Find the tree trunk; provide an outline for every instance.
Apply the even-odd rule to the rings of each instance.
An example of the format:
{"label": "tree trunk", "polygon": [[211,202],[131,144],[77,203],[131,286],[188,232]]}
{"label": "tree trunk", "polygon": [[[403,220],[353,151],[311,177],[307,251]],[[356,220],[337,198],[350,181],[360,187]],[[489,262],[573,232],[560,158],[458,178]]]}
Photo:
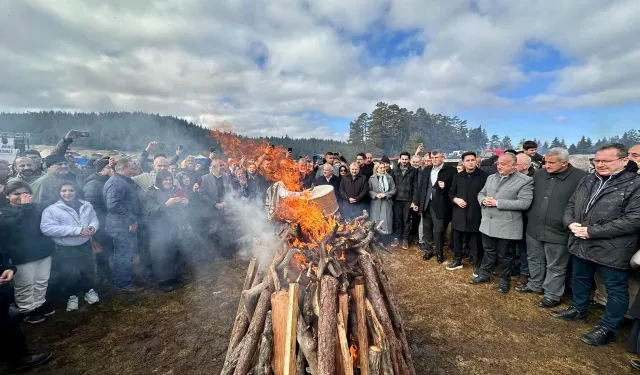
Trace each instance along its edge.
{"label": "tree trunk", "polygon": [[369,347],[366,320],[365,292],[364,279],[360,277],[356,279],[353,291],[353,296],[355,305],[357,320],[358,344],[358,349],[360,368],[360,375],[369,375],[369,362],[368,355],[369,351],[366,349]]}
{"label": "tree trunk", "polygon": [[262,292],[256,308],[251,322],[247,331],[244,344],[235,370],[234,375],[246,375],[250,369],[254,353],[256,349],[261,333],[263,332],[266,315],[270,308],[270,304],[271,288],[269,282]]}
{"label": "tree trunk", "polygon": [[336,279],[330,276],[323,276],[321,280],[320,293],[320,309],[318,335],[318,375],[335,375],[335,353],[337,322],[336,323],[337,306],[337,291],[338,283]]}
{"label": "tree trunk", "polygon": [[265,321],[265,327],[262,336],[259,355],[258,364],[256,367],[256,375],[270,375],[269,373],[273,346],[272,311],[268,311]]}
{"label": "tree trunk", "polygon": [[380,375],[381,352],[380,348],[376,346],[371,346],[368,351],[369,363],[370,375]]}

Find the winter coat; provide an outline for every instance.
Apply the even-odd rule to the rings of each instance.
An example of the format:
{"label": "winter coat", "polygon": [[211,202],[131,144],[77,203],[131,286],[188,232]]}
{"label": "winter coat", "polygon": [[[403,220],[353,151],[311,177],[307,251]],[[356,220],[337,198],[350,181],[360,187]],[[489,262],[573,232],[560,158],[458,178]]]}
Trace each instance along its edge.
{"label": "winter coat", "polygon": [[[341,179],[340,186],[340,194],[343,198],[341,210],[343,216],[350,218],[362,215],[362,210],[366,208],[364,203],[364,199],[368,193],[368,181],[365,176],[359,174],[354,177],[349,175]],[[354,203],[350,203],[348,198],[353,198],[357,201]]]}
{"label": "winter coat", "polygon": [[[477,199],[481,207],[482,218],[479,231],[487,236],[501,239],[518,240],[522,239],[524,226],[523,221],[523,212],[529,209],[533,198],[533,179],[514,170],[509,176],[503,177],[498,173],[489,176],[483,188],[478,195]],[[487,197],[493,197],[497,202],[497,207],[487,207],[482,205],[482,201]]]}
{"label": "winter coat", "polygon": [[103,195],[103,190],[105,183],[109,180],[110,176],[108,175],[102,175],[98,173],[94,173],[85,180],[85,184],[83,188],[84,200],[88,201],[92,206],[98,217],[100,223],[104,226],[107,214],[107,209]]}
{"label": "winter coat", "polygon": [[[214,206],[218,203],[223,202],[225,197],[218,191],[215,179],[216,177],[210,173],[202,177],[200,187],[198,192],[202,202],[204,211],[203,212],[205,218],[217,219],[221,217],[221,211]],[[225,174],[218,178],[222,178],[223,184],[225,189],[224,194],[228,195],[232,193],[232,186],[230,177]]]}
{"label": "winter coat", "polygon": [[264,201],[267,189],[268,189],[269,185],[265,177],[259,174],[252,176],[248,174],[247,177],[247,182],[246,193],[248,198],[257,200],[262,203]]}
{"label": "winter coat", "polygon": [[40,230],[41,212],[37,205],[32,203],[16,206],[6,205],[0,209],[0,232],[2,235],[0,238],[0,247],[4,250],[11,260],[14,265],[20,265],[40,260],[52,255],[54,247],[54,245],[50,238],[46,237]]}
{"label": "winter coat", "polygon": [[630,268],[630,259],[638,249],[638,232],[640,228],[640,175],[626,170],[612,176],[606,181],[602,182],[601,178],[595,174],[589,174],[581,180],[566,206],[564,214],[563,224],[567,227],[573,223],[579,223],[587,227],[589,239],[580,239],[570,234],[568,245],[569,252],[578,257],[602,265],[618,269],[626,270]]}
{"label": "winter coat", "polygon": [[162,190],[154,186],[147,191],[145,198],[145,213],[147,217],[150,236],[152,242],[164,241],[166,242],[177,241],[185,232],[187,225],[187,207],[180,204],[169,207],[165,204],[169,199],[174,197],[175,193],[175,189]]}
{"label": "winter coat", "polygon": [[527,214],[528,221],[526,230],[529,235],[538,241],[566,245],[568,242],[570,231],[563,223],[563,219],[566,205],[583,177],[588,173],[570,165],[569,168],[561,173],[553,174],[548,173],[544,168],[539,170],[533,175],[534,183],[533,202]]}
{"label": "winter coat", "polygon": [[[370,218],[375,221],[384,220],[381,229],[389,234],[393,233],[393,198],[396,193],[395,183],[390,175],[386,173],[386,177],[388,181],[388,189],[385,193],[383,186],[380,183],[378,175],[374,175],[369,178],[369,195],[371,199]],[[386,195],[383,199],[376,198],[376,195],[382,193]]]}
{"label": "winter coat", "polygon": [[370,163],[372,164],[365,164],[365,165],[361,167],[361,175],[362,173],[365,177],[369,178],[374,175],[374,163]]}
{"label": "winter coat", "polygon": [[31,184],[31,188],[33,193],[33,203],[39,204],[44,207],[48,206],[56,202],[60,197],[60,186],[65,182],[69,182],[71,179],[59,177],[52,173],[46,173]]}
{"label": "winter coat", "polygon": [[[420,184],[412,202],[419,207],[419,212],[423,213],[427,208],[431,196],[431,202],[438,219],[443,219],[447,221],[451,218],[452,210],[452,204],[449,196],[449,192],[452,186],[454,177],[457,173],[457,169],[449,165],[442,165],[434,185],[431,184],[431,173],[433,167],[424,168],[421,173]],[[438,181],[444,182],[444,188],[439,187]]]}
{"label": "winter coat", "polygon": [[[489,175],[483,170],[477,168],[471,173],[463,171],[455,175],[451,188],[449,191],[449,197],[452,202],[452,229],[463,232],[478,232],[482,218],[481,207],[477,199],[478,194],[484,186]],[[464,200],[467,204],[466,208],[461,208],[453,202],[453,198],[459,198]]]}
{"label": "winter coat", "polygon": [[402,169],[399,165],[391,171],[391,175],[394,180],[396,188],[396,193],[395,200],[400,201],[405,201],[411,202],[413,199],[418,189],[418,170],[410,165],[408,165],[408,168],[404,176],[402,174]]}
{"label": "winter coat", "polygon": [[105,183],[103,190],[103,194],[108,213],[106,218],[105,229],[108,232],[129,232],[129,227],[140,222],[142,218],[142,208],[138,192],[139,186],[130,178],[116,173]]}
{"label": "winter coat", "polygon": [[339,191],[340,187],[341,178],[334,175],[332,175],[330,179],[331,180],[327,182],[327,180],[325,176],[320,176],[322,177],[316,179],[313,186],[331,185],[334,189],[334,194],[336,195],[336,199],[338,203],[342,201],[342,196],[341,196]]}
{"label": "winter coat", "polygon": [[316,179],[316,173],[312,171],[309,172],[304,174],[299,172],[300,180],[303,189],[310,189],[313,185]]}
{"label": "winter coat", "polygon": [[57,245],[64,246],[79,246],[90,240],[90,236],[81,236],[82,229],[90,226],[98,230],[99,228],[99,222],[95,211],[90,203],[86,201],[80,200],[80,204],[79,212],[65,204],[61,199],[45,209],[42,214],[40,228],[43,234],[50,237]]}

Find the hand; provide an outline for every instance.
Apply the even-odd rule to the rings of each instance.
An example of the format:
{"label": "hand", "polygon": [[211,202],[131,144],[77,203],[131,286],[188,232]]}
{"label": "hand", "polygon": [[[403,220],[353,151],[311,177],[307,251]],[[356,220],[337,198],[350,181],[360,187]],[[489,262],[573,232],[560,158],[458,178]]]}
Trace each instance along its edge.
{"label": "hand", "polygon": [[424,153],[424,146],[421,144],[417,147],[415,155],[416,154],[417,155],[422,153],[423,151]]}
{"label": "hand", "polygon": [[467,206],[467,202],[464,200],[460,198],[454,198],[453,200],[453,204],[454,203],[461,208],[466,208]]}
{"label": "hand", "polygon": [[94,227],[90,226],[86,228],[90,231],[89,236],[93,236],[96,232],[96,229]]}
{"label": "hand", "polygon": [[487,207],[495,207],[497,206],[497,202],[494,198],[490,197],[486,197],[483,202],[483,205]]}
{"label": "hand", "polygon": [[13,270],[7,269],[0,275],[0,285],[3,285],[11,281],[13,277],[14,273]]}
{"label": "hand", "polygon": [[445,185],[446,184],[442,181],[438,181],[438,187],[439,185],[440,189],[444,189]]}
{"label": "hand", "polygon": [[84,227],[86,228],[82,228],[80,235],[85,237],[89,237],[91,235],[90,233],[91,231],[87,228],[89,227]]}
{"label": "hand", "polygon": [[386,195],[382,193],[378,193],[376,196],[377,199],[383,199],[385,196]]}
{"label": "hand", "polygon": [[215,208],[221,210],[225,208],[225,203],[223,202],[221,203],[217,203],[215,204]]}
{"label": "hand", "polygon": [[180,203],[184,205],[187,205],[189,202],[190,201],[186,198],[180,198]]}
{"label": "hand", "polygon": [[73,140],[79,138],[79,132],[76,130],[69,130],[67,134],[66,134],[64,138]]}
{"label": "hand", "polygon": [[176,151],[176,156],[181,156],[183,152],[183,149],[179,148],[177,148]]}
{"label": "hand", "polygon": [[581,223],[575,223],[575,222],[571,224],[567,227],[573,232],[574,232],[583,225],[579,224]]}
{"label": "hand", "polygon": [[169,199],[165,202],[165,204],[167,207],[171,207],[177,204],[181,203],[181,198],[174,197]]}
{"label": "hand", "polygon": [[198,183],[195,183],[193,186],[193,191],[194,193],[198,193],[199,192],[199,188],[200,188]]}
{"label": "hand", "polygon": [[27,204],[32,203],[32,195],[30,194],[28,194],[24,193],[26,194],[21,194],[20,198],[21,202],[21,204]]}
{"label": "hand", "polygon": [[132,233],[136,233],[138,228],[138,227],[137,223],[135,223],[129,226],[129,232]]}
{"label": "hand", "polygon": [[159,144],[158,143],[157,141],[153,141],[148,144],[148,146],[144,149],[148,152],[154,147]]}
{"label": "hand", "polygon": [[108,162],[109,167],[113,168],[116,165],[117,161],[114,157],[109,157],[109,164]]}
{"label": "hand", "polygon": [[419,206],[416,205],[412,203],[410,207],[412,207],[410,208],[414,210],[412,211],[418,212],[419,210]]}
{"label": "hand", "polygon": [[356,199],[353,198],[349,198],[349,202],[352,203],[356,203]]}

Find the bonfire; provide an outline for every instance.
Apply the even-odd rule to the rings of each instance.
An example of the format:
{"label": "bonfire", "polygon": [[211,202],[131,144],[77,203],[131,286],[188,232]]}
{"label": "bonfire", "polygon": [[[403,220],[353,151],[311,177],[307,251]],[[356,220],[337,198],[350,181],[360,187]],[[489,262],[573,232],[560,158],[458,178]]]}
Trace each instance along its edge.
{"label": "bonfire", "polygon": [[[262,263],[253,257],[248,267],[223,369],[221,375],[236,375],[300,375],[304,374],[321,375],[379,375],[416,375],[402,319],[379,254],[387,250],[378,238],[385,233],[380,230],[380,224],[370,220],[367,212],[351,221],[344,221],[339,216],[325,215],[320,207],[305,191],[298,197],[285,198],[278,203],[278,220],[288,223],[275,238],[272,257]],[[299,189],[299,185],[289,173],[276,171],[272,177],[279,178],[284,173],[287,189]],[[249,149],[228,135],[226,139],[217,135],[223,147]]]}

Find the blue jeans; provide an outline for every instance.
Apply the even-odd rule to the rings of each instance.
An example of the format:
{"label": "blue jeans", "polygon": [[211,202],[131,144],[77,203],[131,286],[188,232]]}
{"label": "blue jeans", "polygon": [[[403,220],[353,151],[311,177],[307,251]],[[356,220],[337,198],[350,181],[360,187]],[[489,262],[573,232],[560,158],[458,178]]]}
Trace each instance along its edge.
{"label": "blue jeans", "polygon": [[629,305],[628,278],[628,271],[622,270],[600,265],[573,255],[573,278],[572,285],[573,291],[572,302],[572,306],[578,310],[583,312],[587,311],[589,297],[591,293],[593,278],[597,268],[599,266],[602,277],[608,297],[608,301],[603,315],[599,323],[603,327],[611,331],[616,332],[626,313]]}
{"label": "blue jeans", "polygon": [[113,251],[112,258],[113,268],[112,272],[115,286],[118,288],[128,288],[132,283],[132,272],[134,251],[137,243],[137,233],[123,232],[112,232],[108,234],[113,238]]}

